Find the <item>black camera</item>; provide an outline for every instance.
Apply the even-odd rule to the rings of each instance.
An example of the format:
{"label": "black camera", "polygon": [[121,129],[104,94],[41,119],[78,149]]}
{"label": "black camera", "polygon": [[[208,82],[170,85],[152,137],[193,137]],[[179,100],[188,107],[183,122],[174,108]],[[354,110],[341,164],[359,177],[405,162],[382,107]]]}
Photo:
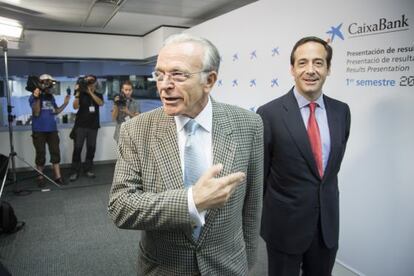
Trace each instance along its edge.
{"label": "black camera", "polygon": [[33,93],[36,88],[40,89],[42,91],[40,92],[44,92],[47,89],[49,89],[53,87],[53,86],[56,82],[57,81],[53,80],[51,76],[46,74],[44,74],[39,77],[35,76],[29,76],[27,81],[25,89]]}
{"label": "black camera", "polygon": [[117,106],[122,107],[126,106],[127,100],[126,96],[123,94],[125,93],[121,93],[117,95],[114,97],[118,96],[119,97],[117,101],[115,101],[115,103]]}
{"label": "black camera", "polygon": [[33,93],[36,88],[40,88],[38,89],[42,90],[42,85],[38,76],[29,76],[27,81],[25,89]]}
{"label": "black camera", "polygon": [[96,83],[97,78],[95,77],[97,76],[90,75],[83,77],[79,77],[77,81],[77,83],[81,92],[85,92],[90,84],[92,84]]}

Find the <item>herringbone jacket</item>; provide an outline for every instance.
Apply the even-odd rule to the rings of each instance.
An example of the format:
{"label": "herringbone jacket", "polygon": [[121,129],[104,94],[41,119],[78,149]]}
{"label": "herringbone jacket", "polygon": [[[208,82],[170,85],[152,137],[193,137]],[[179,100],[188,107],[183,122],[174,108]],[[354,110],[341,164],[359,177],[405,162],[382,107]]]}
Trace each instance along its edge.
{"label": "herringbone jacket", "polygon": [[184,187],[174,118],[165,114],[161,108],[140,115],[122,125],[119,143],[119,150],[110,197],[109,212],[116,225],[121,228],[143,230],[139,248],[138,275],[170,276],[175,275],[245,275],[254,262],[256,257],[262,203],[263,175],[263,126],[260,117],[252,112],[234,106],[218,103],[212,100],[213,114],[212,145],[214,164],[221,163],[225,166],[218,177],[234,172],[241,171],[246,172],[246,179],[240,184],[224,207],[208,210],[205,224],[198,240],[193,239],[187,200],[187,192]]}

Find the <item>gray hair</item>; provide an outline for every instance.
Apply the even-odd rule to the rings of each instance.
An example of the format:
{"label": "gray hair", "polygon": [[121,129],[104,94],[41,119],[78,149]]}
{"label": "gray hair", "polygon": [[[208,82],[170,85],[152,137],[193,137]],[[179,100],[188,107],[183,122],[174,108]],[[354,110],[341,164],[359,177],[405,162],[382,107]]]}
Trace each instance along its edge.
{"label": "gray hair", "polygon": [[198,37],[190,34],[184,33],[175,34],[168,37],[164,42],[163,46],[166,46],[170,44],[179,43],[183,43],[188,42],[197,43],[202,46],[204,50],[203,67],[203,71],[214,71],[218,73],[220,64],[220,57],[218,49],[208,40],[204,38]]}

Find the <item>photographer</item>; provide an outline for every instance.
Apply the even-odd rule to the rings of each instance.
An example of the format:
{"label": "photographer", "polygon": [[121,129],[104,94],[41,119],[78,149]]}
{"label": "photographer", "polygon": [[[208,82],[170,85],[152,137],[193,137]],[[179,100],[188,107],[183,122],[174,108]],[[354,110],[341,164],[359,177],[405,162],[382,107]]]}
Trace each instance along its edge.
{"label": "photographer", "polygon": [[112,119],[117,122],[114,134],[114,139],[118,144],[119,133],[121,124],[126,121],[133,117],[137,116],[140,112],[138,102],[132,98],[132,91],[133,93],[132,83],[129,81],[125,81],[121,87],[121,93],[114,97],[114,104],[112,112]]}
{"label": "photographer", "polygon": [[[54,97],[50,91],[55,82],[49,74],[43,74],[38,78],[32,77],[28,81],[28,85],[27,89],[33,93],[28,100],[32,109],[32,133],[33,143],[36,153],[35,162],[38,170],[42,172],[44,168],[46,151],[45,146],[47,143],[48,145],[50,156],[50,161],[52,164],[55,178],[54,181],[61,185],[65,185],[65,184],[61,175],[59,163],[60,159],[59,139],[55,117],[58,114],[63,111],[69,102],[70,96],[68,95],[64,98],[64,102],[59,108],[57,105]],[[39,188],[46,187],[43,176],[41,175],[37,178]]]}
{"label": "photographer", "polygon": [[99,117],[99,106],[103,106],[103,96],[97,92],[96,86],[97,84],[97,80],[95,76],[91,75],[86,76],[78,79],[75,92],[75,99],[73,103],[73,108],[78,110],[75,121],[74,149],[72,159],[70,181],[74,181],[78,179],[81,166],[81,152],[86,139],[86,145],[87,149],[86,154],[86,158],[83,169],[86,175],[91,178],[95,177],[93,170],[93,163],[96,147],[96,141],[98,130],[100,126]]}

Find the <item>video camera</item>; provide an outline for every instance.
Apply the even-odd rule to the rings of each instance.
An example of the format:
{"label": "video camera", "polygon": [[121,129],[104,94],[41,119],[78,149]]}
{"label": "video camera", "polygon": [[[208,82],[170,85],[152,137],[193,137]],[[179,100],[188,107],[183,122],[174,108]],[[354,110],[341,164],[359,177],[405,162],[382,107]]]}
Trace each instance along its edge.
{"label": "video camera", "polygon": [[121,93],[115,96],[115,97],[117,96],[119,97],[117,101],[115,101],[115,103],[118,107],[122,107],[126,106],[127,100],[127,99],[124,93],[121,92]]}
{"label": "video camera", "polygon": [[86,75],[88,76],[80,77],[78,78],[77,83],[79,86],[79,90],[82,92],[86,92],[87,88],[90,84],[92,84],[96,83],[97,79],[96,76],[92,75]]}
{"label": "video camera", "polygon": [[42,93],[44,90],[52,88],[53,86],[56,82],[53,80],[52,79],[42,80],[37,76],[29,76],[27,81],[25,89],[33,93],[36,88],[40,89]]}

